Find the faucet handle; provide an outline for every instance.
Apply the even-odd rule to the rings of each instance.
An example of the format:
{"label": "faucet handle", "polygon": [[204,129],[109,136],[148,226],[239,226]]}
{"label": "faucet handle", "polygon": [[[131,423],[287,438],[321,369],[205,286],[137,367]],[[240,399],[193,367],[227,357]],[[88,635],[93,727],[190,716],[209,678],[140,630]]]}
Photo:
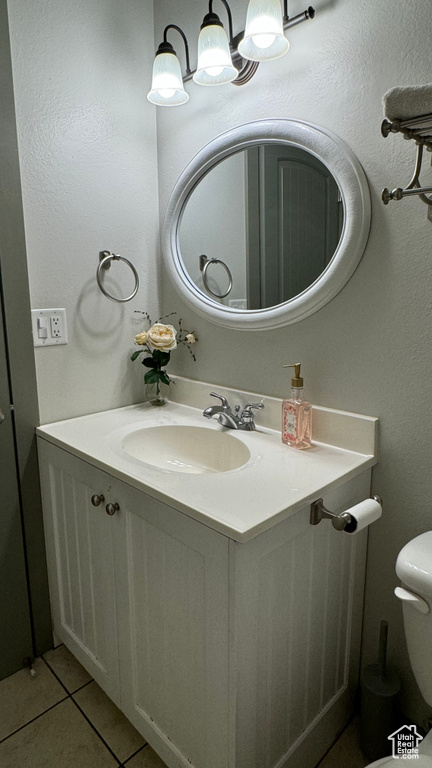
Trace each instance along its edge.
{"label": "faucet handle", "polygon": [[241,414],[241,420],[247,430],[254,430],[255,428],[254,414],[252,412],[253,409],[261,410],[265,407],[262,401],[259,403],[250,403],[244,406],[243,410]]}
{"label": "faucet handle", "polygon": [[242,416],[242,417],[247,416],[252,416],[251,410],[254,409],[264,409],[264,404],[262,401],[258,403],[250,403],[245,405],[243,409]]}
{"label": "faucet handle", "polygon": [[226,398],[214,392],[211,392],[210,395],[211,396],[220,400],[223,407],[229,407],[229,404]]}

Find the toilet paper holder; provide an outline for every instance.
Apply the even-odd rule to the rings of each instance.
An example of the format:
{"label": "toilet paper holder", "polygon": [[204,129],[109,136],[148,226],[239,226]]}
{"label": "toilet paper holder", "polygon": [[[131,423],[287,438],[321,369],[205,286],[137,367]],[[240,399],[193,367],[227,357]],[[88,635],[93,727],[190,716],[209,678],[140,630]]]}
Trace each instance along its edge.
{"label": "toilet paper holder", "polygon": [[[357,527],[357,520],[348,510],[339,514],[333,513],[324,506],[323,499],[321,497],[311,504],[310,515],[310,525],[317,525],[324,519],[330,519],[334,528],[340,531],[344,531],[348,533],[354,533]],[[371,498],[378,503],[382,509],[383,502],[377,494]]]}

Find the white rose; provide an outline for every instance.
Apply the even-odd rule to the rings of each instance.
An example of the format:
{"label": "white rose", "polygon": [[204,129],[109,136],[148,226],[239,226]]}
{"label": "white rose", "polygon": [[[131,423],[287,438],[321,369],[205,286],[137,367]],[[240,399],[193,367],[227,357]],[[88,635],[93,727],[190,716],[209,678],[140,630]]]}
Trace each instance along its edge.
{"label": "white rose", "polygon": [[143,345],[147,343],[148,338],[148,334],[144,331],[136,335],[135,339],[135,343],[139,345]]}
{"label": "white rose", "polygon": [[193,333],[190,333],[186,335],[186,342],[190,344],[197,342],[196,341],[196,339]]}
{"label": "white rose", "polygon": [[171,325],[164,325],[156,322],[148,331],[147,338],[148,343],[155,349],[168,352],[176,348],[177,344],[176,338],[177,332],[175,328]]}

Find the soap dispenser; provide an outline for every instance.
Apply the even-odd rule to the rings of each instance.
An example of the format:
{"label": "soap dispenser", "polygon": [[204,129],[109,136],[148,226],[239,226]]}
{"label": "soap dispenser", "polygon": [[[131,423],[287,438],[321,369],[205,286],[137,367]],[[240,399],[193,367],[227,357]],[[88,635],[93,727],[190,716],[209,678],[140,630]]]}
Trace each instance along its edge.
{"label": "soap dispenser", "polygon": [[311,436],[312,404],[303,398],[303,379],[300,375],[301,364],[297,363],[292,365],[283,365],[284,368],[294,368],[294,376],[291,380],[291,398],[283,400],[282,407],[282,442],[298,449],[305,449],[311,447]]}

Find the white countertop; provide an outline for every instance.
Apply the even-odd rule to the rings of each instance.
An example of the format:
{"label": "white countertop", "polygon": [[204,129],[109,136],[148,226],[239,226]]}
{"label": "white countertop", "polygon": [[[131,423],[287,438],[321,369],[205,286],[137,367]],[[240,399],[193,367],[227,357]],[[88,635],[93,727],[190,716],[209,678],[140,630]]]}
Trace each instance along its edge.
{"label": "white countertop", "polygon": [[[359,426],[359,444],[366,453],[317,442],[309,450],[299,451],[282,444],[280,431],[258,426],[255,432],[225,430],[214,420],[204,420],[201,409],[170,401],[160,409],[146,404],[135,405],[46,425],[36,430],[39,437],[68,451],[116,477],[238,541],[243,542],[281,521],[293,512],[322,496],[329,490],[356,476],[376,463],[375,436],[377,419],[325,409],[314,408],[314,415],[322,433],[323,424],[344,422],[345,437],[348,433],[350,445],[355,444],[355,428]],[[153,467],[126,454],[121,445],[124,437],[133,431],[147,427],[169,424],[197,426],[229,433],[232,439],[240,440],[248,446],[251,456],[246,465],[234,470],[220,473],[186,474]],[[264,398],[270,406],[278,401],[273,398]],[[340,441],[346,445],[347,439]]]}

